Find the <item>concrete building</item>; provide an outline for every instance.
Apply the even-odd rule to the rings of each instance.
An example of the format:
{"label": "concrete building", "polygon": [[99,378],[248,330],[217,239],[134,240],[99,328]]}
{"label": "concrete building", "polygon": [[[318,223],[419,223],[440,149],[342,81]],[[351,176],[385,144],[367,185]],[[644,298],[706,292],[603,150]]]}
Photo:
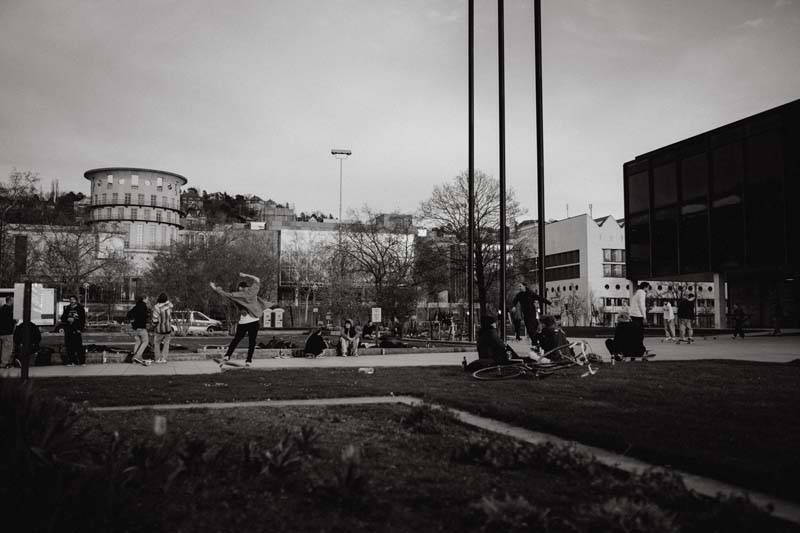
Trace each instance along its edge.
{"label": "concrete building", "polygon": [[[546,296],[553,304],[547,309],[550,314],[560,315],[564,325],[613,325],[619,313],[628,309],[629,298],[636,286],[627,277],[624,222],[611,217],[591,218],[587,213],[546,223],[545,239],[546,255],[545,260]],[[697,294],[698,324],[705,327],[714,327],[715,312],[713,279],[689,282],[649,280],[652,289],[648,303],[648,322],[657,325],[663,324],[661,306],[668,300],[675,306],[681,293],[693,292]],[[535,221],[523,221],[517,228],[517,237],[527,243],[527,248],[537,255],[538,225]],[[537,259],[530,264],[526,278],[529,283],[538,286],[538,274]]]}

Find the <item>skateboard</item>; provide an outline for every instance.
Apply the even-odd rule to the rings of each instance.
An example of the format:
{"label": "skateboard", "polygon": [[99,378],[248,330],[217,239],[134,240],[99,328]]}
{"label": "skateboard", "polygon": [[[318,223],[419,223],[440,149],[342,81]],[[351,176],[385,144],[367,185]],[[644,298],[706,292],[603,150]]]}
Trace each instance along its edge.
{"label": "skateboard", "polygon": [[245,368],[247,367],[243,364],[233,360],[227,360],[220,358],[214,358],[213,360],[219,365],[221,370],[234,369],[241,368]]}
{"label": "skateboard", "polygon": [[648,352],[641,356],[630,357],[628,356],[619,356],[622,358],[617,360],[620,361],[625,361],[623,360],[633,361],[637,360],[646,361],[656,356],[656,353],[652,352]]}
{"label": "skateboard", "polygon": [[692,344],[694,341],[694,339],[690,339],[692,338],[684,340],[678,339],[675,342],[676,345],[681,343]]}
{"label": "skateboard", "polygon": [[136,357],[135,357],[131,360],[135,363],[144,366],[150,366],[150,364],[151,364],[149,360],[144,360],[140,358]]}

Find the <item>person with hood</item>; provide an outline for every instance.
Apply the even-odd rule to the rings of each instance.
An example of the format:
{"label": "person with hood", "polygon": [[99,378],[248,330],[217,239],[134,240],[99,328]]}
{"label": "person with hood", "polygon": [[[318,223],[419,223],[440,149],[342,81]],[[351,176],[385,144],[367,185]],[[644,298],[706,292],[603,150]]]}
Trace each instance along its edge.
{"label": "person with hood", "polygon": [[82,342],[82,332],[85,326],[85,310],[74,294],[69,297],[69,305],[66,306],[60,318],[64,333],[64,345],[65,349],[67,366],[81,365],[85,364],[85,355]]}
{"label": "person with hood", "polygon": [[311,333],[305,342],[304,351],[305,356],[309,358],[315,358],[322,354],[324,350],[328,347],[326,342],[322,334],[322,330],[319,328],[315,328]]}
{"label": "person with hood", "polygon": [[243,338],[247,336],[249,341],[246,362],[246,366],[251,366],[261,318],[265,309],[269,307],[269,303],[258,295],[260,288],[260,278],[249,274],[242,273],[238,275],[253,280],[250,285],[245,280],[239,281],[236,292],[226,292],[213,282],[209,284],[212,289],[235,305],[240,313],[234,338],[231,342],[224,357],[224,361],[229,361],[234,351]]}
{"label": "person with hood", "polygon": [[173,305],[169,300],[167,294],[162,292],[158,297],[152,311],[152,318],[154,333],[154,354],[156,364],[163,364],[167,363],[167,357],[169,353],[170,342],[172,337],[172,321],[171,316]]}
{"label": "person with hood", "polygon": [[149,343],[149,337],[147,327],[149,312],[147,305],[142,296],[137,296],[135,305],[127,312],[127,318],[130,322],[135,340],[133,350],[131,355],[131,359],[135,358],[142,359],[143,354]]}
{"label": "person with hood", "polygon": [[631,321],[631,318],[627,312],[621,312],[618,316],[613,339],[608,339],[604,342],[609,352],[615,360],[621,361],[626,357],[632,359],[643,356],[646,352],[640,337],[641,328],[635,323]]}
{"label": "person with hood", "polygon": [[537,312],[536,301],[551,305],[550,301],[539,295],[530,288],[526,282],[522,282],[522,289],[515,296],[512,303],[512,307],[520,304],[528,336],[530,337],[532,346],[538,345],[538,334],[539,322],[537,316]]}
{"label": "person with hood", "polygon": [[344,357],[349,356],[358,356],[358,348],[359,340],[358,335],[352,321],[350,319],[346,319],[340,336],[339,343],[338,355]]}
{"label": "person with hood", "polygon": [[[495,318],[489,315],[483,315],[480,320],[480,327],[477,337],[477,343],[478,359],[473,361],[468,364],[465,357],[461,363],[465,371],[471,372],[492,366],[509,364],[511,359],[517,359],[519,358],[512,348],[503,342],[497,331]],[[525,360],[530,361],[528,358],[522,358]]]}

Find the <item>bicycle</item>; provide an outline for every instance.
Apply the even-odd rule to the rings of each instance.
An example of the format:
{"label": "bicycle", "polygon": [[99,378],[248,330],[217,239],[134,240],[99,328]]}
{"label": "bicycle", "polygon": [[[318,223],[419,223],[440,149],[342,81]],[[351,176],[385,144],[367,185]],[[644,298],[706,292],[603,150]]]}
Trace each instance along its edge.
{"label": "bicycle", "polygon": [[[559,371],[576,366],[586,367],[587,371],[582,374],[581,378],[596,374],[599,369],[592,367],[592,363],[602,363],[602,358],[598,355],[593,353],[588,342],[579,339],[554,348],[543,354],[539,359],[546,358],[557,351],[562,354],[561,360],[541,363],[537,362],[529,363],[522,359],[511,359],[509,364],[496,365],[477,370],[472,374],[475,379],[482,380],[500,380],[511,379],[532,373],[537,378],[547,377]],[[612,357],[611,364],[615,363]],[[563,353],[568,351],[569,355]]]}

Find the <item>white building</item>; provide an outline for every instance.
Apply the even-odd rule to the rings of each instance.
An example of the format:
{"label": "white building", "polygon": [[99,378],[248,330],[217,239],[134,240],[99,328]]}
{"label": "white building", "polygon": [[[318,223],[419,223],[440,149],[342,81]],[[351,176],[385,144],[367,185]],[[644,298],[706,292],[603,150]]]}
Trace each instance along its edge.
{"label": "white building", "polygon": [[[619,312],[627,311],[630,296],[635,289],[635,283],[627,278],[625,263],[625,238],[624,223],[610,216],[594,219],[586,214],[545,223],[545,245],[546,297],[554,304],[548,308],[549,313],[561,315],[564,325],[613,325]],[[700,280],[692,282],[651,281],[648,322],[652,324],[661,324],[661,305],[668,299],[675,305],[681,292],[693,292],[697,294],[698,325],[709,327],[715,326],[715,289],[713,280]],[[538,255],[538,224],[527,220],[517,227],[519,238],[524,239],[528,248]],[[526,279],[538,287],[538,272],[534,265]]]}

